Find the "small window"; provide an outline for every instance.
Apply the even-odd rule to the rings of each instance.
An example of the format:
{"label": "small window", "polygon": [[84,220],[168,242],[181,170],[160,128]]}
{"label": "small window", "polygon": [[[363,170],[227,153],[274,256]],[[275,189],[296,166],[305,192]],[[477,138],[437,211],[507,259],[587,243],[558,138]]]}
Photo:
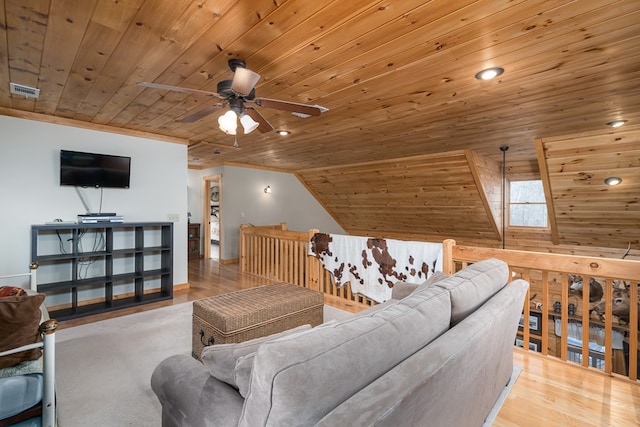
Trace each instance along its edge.
{"label": "small window", "polygon": [[514,226],[537,227],[547,227],[548,223],[548,217],[543,186],[541,180],[533,180],[529,181],[514,181],[510,183],[509,216],[509,225]]}

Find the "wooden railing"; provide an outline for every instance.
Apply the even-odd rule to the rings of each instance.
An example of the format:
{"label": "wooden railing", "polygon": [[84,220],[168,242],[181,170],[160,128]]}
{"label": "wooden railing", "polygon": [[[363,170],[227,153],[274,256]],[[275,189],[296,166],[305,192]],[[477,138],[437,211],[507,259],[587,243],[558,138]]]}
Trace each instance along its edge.
{"label": "wooden railing", "polygon": [[252,274],[274,280],[287,282],[323,292],[327,303],[351,311],[356,311],[375,304],[375,302],[358,294],[354,294],[348,285],[337,287],[332,280],[331,273],[324,269],[318,259],[314,256],[309,256],[309,243],[312,236],[319,231],[315,229],[305,232],[289,231],[285,222],[278,225],[263,226],[241,225],[240,230],[239,248],[240,268],[241,272]]}
{"label": "wooden railing", "polygon": [[[525,349],[539,351],[544,355],[557,357],[564,361],[578,362],[585,367],[599,369],[607,373],[624,375],[637,382],[638,373],[638,351],[638,288],[640,276],[640,262],[636,261],[486,248],[459,246],[452,240],[444,240],[444,249],[447,259],[445,273],[452,274],[471,263],[490,258],[495,258],[505,261],[509,266],[512,279],[521,278],[531,283],[523,312],[523,325],[530,325],[530,328],[521,328],[518,334]],[[589,302],[589,286],[584,286],[581,296],[570,290],[570,275],[581,276],[584,284],[595,278],[603,286],[603,301]],[[568,336],[570,327],[581,329],[580,343],[592,343],[598,339],[604,348],[603,352],[590,350],[589,345],[570,345]],[[614,294],[619,303],[627,300],[629,308],[624,321],[612,314],[614,310]],[[614,348],[614,337],[623,344],[623,348]],[[596,305],[603,312],[602,319],[595,310]],[[623,291],[618,287],[627,285]],[[601,332],[605,337],[596,337]]]}
{"label": "wooden railing", "polygon": [[286,224],[282,223],[276,226],[262,226],[242,225],[240,229],[239,252],[240,271],[271,279],[290,283],[305,287],[310,287],[309,272],[314,269],[307,264],[314,263],[313,258],[307,255],[310,238],[317,230],[311,230],[307,232],[289,231]]}
{"label": "wooden railing", "polygon": [[[608,374],[623,375],[636,382],[638,377],[638,357],[628,355],[638,355],[638,289],[640,277],[640,261],[635,261],[474,247],[456,245],[454,240],[444,240],[443,245],[443,270],[448,274],[452,274],[470,264],[488,258],[496,258],[505,261],[509,266],[512,279],[522,278],[531,284],[523,310],[522,328],[518,331],[518,340],[526,351],[537,351],[546,356],[553,356],[569,363],[578,361],[583,367],[596,368]],[[309,255],[309,242],[317,230],[299,232],[287,230],[286,223],[275,226],[258,226],[242,225],[240,232],[240,264],[242,272],[294,284],[323,292],[327,303],[354,312],[375,304],[375,302],[352,292],[350,286],[335,287],[329,272],[324,269],[316,257]],[[583,283],[589,283],[592,278],[601,283],[604,290],[603,302],[589,302],[589,286],[585,286],[581,296],[570,290],[570,275],[582,276]],[[624,322],[614,314],[614,300],[631,302]],[[579,344],[569,339],[570,331],[581,328]],[[600,352],[580,343],[600,342]],[[626,284],[624,291],[616,287]],[[598,305],[601,317],[594,309]],[[601,333],[605,336],[597,337]]]}

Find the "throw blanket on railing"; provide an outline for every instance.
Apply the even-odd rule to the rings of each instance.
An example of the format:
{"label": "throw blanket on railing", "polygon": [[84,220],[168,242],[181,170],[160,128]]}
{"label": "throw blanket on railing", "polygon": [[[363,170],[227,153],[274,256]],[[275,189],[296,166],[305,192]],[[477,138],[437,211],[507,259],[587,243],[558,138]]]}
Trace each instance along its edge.
{"label": "throw blanket on railing", "polygon": [[353,293],[359,293],[378,302],[383,302],[391,298],[392,287],[398,281],[421,283],[436,271],[442,271],[442,244],[421,242],[351,236],[332,234],[316,233],[311,239],[309,248],[310,255],[317,255],[325,269],[331,272],[336,285],[339,287],[350,281]]}

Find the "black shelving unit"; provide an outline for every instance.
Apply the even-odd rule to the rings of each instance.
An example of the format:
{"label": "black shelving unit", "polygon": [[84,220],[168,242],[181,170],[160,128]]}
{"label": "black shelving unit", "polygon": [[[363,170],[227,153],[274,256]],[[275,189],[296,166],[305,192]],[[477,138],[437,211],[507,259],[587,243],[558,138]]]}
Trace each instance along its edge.
{"label": "black shelving unit", "polygon": [[38,291],[65,302],[49,304],[51,317],[59,321],[173,298],[173,222],[144,222],[137,223],[48,224],[31,226],[31,261],[38,264]]}

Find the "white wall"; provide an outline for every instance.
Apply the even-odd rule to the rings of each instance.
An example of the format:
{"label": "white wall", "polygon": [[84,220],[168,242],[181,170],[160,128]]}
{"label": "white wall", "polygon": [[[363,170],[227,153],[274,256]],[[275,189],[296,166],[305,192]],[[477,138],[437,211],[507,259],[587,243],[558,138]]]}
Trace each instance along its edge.
{"label": "white wall", "polygon": [[[307,190],[294,174],[258,169],[233,166],[225,166],[198,171],[189,169],[189,208],[192,213],[192,221],[202,223],[202,177],[222,174],[220,198],[221,214],[221,237],[222,245],[220,257],[224,260],[237,259],[239,230],[240,224],[267,225],[287,223],[289,230],[304,231],[315,228],[328,233],[346,233],[342,228]],[[263,190],[267,185],[271,186],[272,192],[266,195]]]}
{"label": "white wall", "polygon": [[[59,153],[61,149],[127,156],[131,157],[131,180],[129,189],[104,188],[102,212],[116,212],[130,222],[167,221],[167,214],[179,214],[180,221],[174,224],[174,284],[187,283],[187,146],[178,144],[9,117],[0,116],[0,240],[0,275],[27,272],[30,261],[30,226],[51,221],[57,218],[74,222],[85,209],[73,186],[59,186]],[[100,189],[81,189],[93,211],[97,212],[100,206]]]}

